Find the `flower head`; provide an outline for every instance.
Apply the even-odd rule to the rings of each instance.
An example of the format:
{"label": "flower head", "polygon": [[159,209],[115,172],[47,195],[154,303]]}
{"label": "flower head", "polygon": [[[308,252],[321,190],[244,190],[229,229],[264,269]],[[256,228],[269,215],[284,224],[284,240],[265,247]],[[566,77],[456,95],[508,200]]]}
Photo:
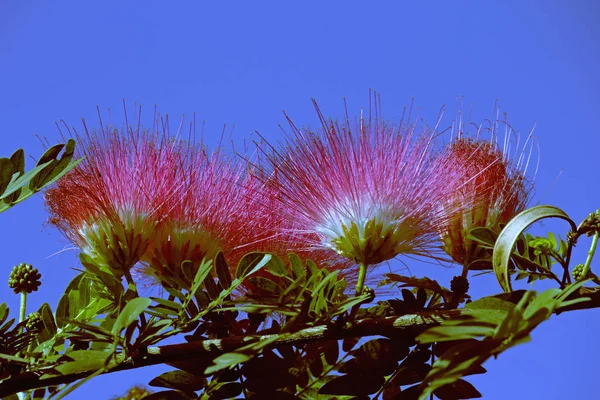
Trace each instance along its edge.
{"label": "flower head", "polygon": [[[243,163],[231,159],[219,150],[209,156],[201,144],[188,147],[187,156],[182,160],[183,172],[178,178],[179,183],[184,188],[178,201],[165,217],[165,221],[155,231],[151,238],[149,247],[142,259],[144,265],[143,272],[156,278],[167,285],[186,288],[190,287],[198,267],[203,260],[212,260],[221,250],[227,257],[246,235],[245,229],[251,221],[244,216],[244,198],[246,194],[245,188],[242,184],[245,174]],[[184,267],[184,261],[189,261],[190,268]]]}
{"label": "flower head", "polygon": [[305,246],[315,249],[329,249],[342,257],[364,266],[378,264],[401,254],[426,254],[436,245],[436,226],[446,221],[448,215],[439,206],[450,193],[455,176],[444,174],[448,169],[442,163],[434,162],[431,156],[433,131],[418,132],[415,124],[390,124],[377,119],[373,122],[361,119],[353,124],[347,119],[340,123],[325,119],[319,111],[323,127],[316,131],[308,129],[299,130],[291,123],[293,133],[288,135],[285,148],[269,157],[277,177],[277,183],[283,210],[297,234],[301,235]]}
{"label": "flower head", "polygon": [[[529,158],[523,149],[515,160],[511,155],[511,142],[507,136],[502,149],[497,142],[497,132],[499,120],[491,128],[491,139],[481,139],[481,127],[474,137],[465,136],[461,131],[448,145],[442,157],[447,163],[462,171],[462,183],[450,199],[448,206],[455,210],[442,232],[445,250],[455,261],[464,265],[472,261],[477,250],[475,244],[468,238],[469,230],[478,227],[484,227],[499,232],[502,224],[506,224],[513,217],[525,208],[530,198],[532,183],[526,178],[525,173]],[[506,133],[513,133],[508,129]]]}
{"label": "flower head", "polygon": [[179,172],[181,152],[173,141],[164,135],[128,128],[122,131],[113,127],[106,127],[100,130],[88,131],[86,126],[84,134],[76,134],[79,156],[85,157],[84,161],[66,175],[45,193],[45,200],[51,216],[49,220],[96,262],[112,270],[117,276],[121,276],[140,260],[157,225],[161,223],[177,198],[180,188],[175,178]]}

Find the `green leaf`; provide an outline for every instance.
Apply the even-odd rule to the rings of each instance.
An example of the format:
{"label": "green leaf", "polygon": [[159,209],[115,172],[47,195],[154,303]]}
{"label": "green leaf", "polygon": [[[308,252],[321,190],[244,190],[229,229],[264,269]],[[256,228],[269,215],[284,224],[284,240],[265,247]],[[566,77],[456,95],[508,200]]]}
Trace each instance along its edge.
{"label": "green leaf", "polygon": [[476,390],[474,386],[470,383],[461,379],[457,381],[443,386],[434,391],[434,395],[441,400],[453,400],[466,399],[481,398],[482,396],[480,392]]}
{"label": "green leaf", "polygon": [[221,385],[217,390],[212,393],[211,399],[228,399],[235,398],[242,393],[243,387],[240,383],[236,382],[231,382]]}
{"label": "green leaf", "polygon": [[37,312],[41,314],[44,325],[44,330],[48,335],[53,336],[57,333],[57,328],[54,316],[48,303],[44,303]]}
{"label": "green leaf", "polygon": [[245,362],[253,358],[253,355],[243,353],[235,352],[229,352],[231,353],[226,353],[218,357],[213,360],[213,364],[207,368],[205,372],[207,375],[223,369],[231,368],[237,365]]}
{"label": "green leaf", "polygon": [[[509,301],[495,297],[484,297],[474,301],[465,305],[465,309],[470,311],[472,314],[479,310],[481,311],[494,312],[494,316],[493,320],[496,320],[496,317],[504,318],[508,312],[512,310],[515,306],[515,304]],[[485,314],[478,313],[477,316],[480,317]]]}
{"label": "green leaf", "polygon": [[391,383],[395,385],[400,386],[411,385],[422,381],[427,375],[431,370],[431,365],[424,363],[416,363],[409,366],[401,366],[398,370],[396,375],[393,379]]}
{"label": "green leaf", "polygon": [[1,303],[0,306],[0,325],[2,325],[8,316],[9,309],[8,308],[6,304],[7,303]]}
{"label": "green leaf", "polygon": [[460,326],[450,326],[442,325],[431,328],[417,337],[420,343],[430,343],[450,341],[479,338],[487,336],[491,336],[494,332],[494,328],[474,323],[470,325]]}
{"label": "green leaf", "polygon": [[299,256],[298,256],[294,253],[288,253],[288,258],[290,262],[291,267],[293,276],[296,280],[299,278],[303,277],[305,274],[302,261]]}
{"label": "green leaf", "polygon": [[286,266],[284,262],[280,258],[273,254],[271,258],[264,268],[266,270],[270,272],[273,276],[283,277],[288,276],[288,271]]}
{"label": "green leaf", "polygon": [[103,367],[107,359],[111,355],[109,352],[96,350],[77,350],[66,353],[61,359],[62,361],[71,360],[58,365],[55,369],[62,374],[69,374],[87,371],[97,370]]}
{"label": "green leaf", "polygon": [[265,266],[272,259],[272,255],[268,253],[256,252],[252,252],[245,255],[239,262],[236,271],[236,278],[241,279],[254,273]]}
{"label": "green leaf", "polygon": [[0,194],[3,194],[10,182],[12,178],[13,174],[13,164],[10,159],[6,158],[0,158]]}
{"label": "green leaf", "polygon": [[247,361],[255,357],[261,353],[263,349],[280,338],[277,336],[273,336],[273,337],[254,342],[240,348],[233,352],[223,354],[213,360],[213,364],[205,370],[205,374],[211,374],[217,371],[230,368]]}
{"label": "green leaf", "polygon": [[565,212],[556,207],[544,205],[531,208],[524,211],[515,216],[504,228],[498,237],[494,248],[492,261],[495,274],[500,285],[505,292],[512,291],[509,272],[509,264],[513,248],[519,237],[531,224],[545,218],[560,218],[566,220],[570,225],[573,231],[577,231],[577,226],[568,216]]}
{"label": "green leaf", "polygon": [[153,379],[149,383],[150,386],[176,389],[184,391],[197,391],[203,389],[207,383],[207,379],[181,370],[177,370],[164,373]]}
{"label": "green leaf", "polygon": [[470,230],[468,234],[468,238],[478,243],[491,248],[493,247],[496,241],[498,236],[495,232],[488,228],[482,227],[477,227]]}
{"label": "green leaf", "polygon": [[13,165],[13,173],[23,174],[25,169],[25,159],[24,150],[22,149],[18,149],[11,155],[10,159]]}
{"label": "green leaf", "polygon": [[195,275],[190,292],[192,297],[204,282],[206,278],[210,272],[212,268],[213,264],[212,260],[203,260]]}
{"label": "green leaf", "polygon": [[114,325],[113,324],[112,333],[117,336],[122,330],[130,325],[137,320],[137,319],[150,305],[152,301],[148,298],[139,297],[131,300],[127,303],[119,315]]}
{"label": "green leaf", "polygon": [[[23,149],[19,149],[14,152],[10,159],[13,165],[13,179],[17,179],[24,174],[25,164],[25,158]],[[18,199],[21,193],[22,189],[17,189],[17,190],[5,197],[3,200],[6,204],[11,205],[15,203]],[[4,190],[0,191],[0,195],[3,194]]]}
{"label": "green leaf", "polygon": [[182,305],[176,302],[164,299],[152,297],[150,299],[163,306],[170,310],[176,311],[178,312],[182,309]]}
{"label": "green leaf", "polygon": [[215,267],[217,276],[220,284],[223,289],[228,289],[232,283],[232,279],[230,271],[225,258],[222,252],[219,252],[215,258]]}

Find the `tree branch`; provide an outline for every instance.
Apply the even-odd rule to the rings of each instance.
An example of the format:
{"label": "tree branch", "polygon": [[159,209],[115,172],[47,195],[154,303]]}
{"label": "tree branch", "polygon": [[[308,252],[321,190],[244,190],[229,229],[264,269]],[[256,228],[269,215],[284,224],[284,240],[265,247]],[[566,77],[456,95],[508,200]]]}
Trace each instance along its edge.
{"label": "tree branch", "polygon": [[[203,359],[213,359],[222,354],[233,351],[251,343],[276,339],[266,347],[271,348],[286,344],[293,345],[298,345],[321,340],[334,340],[352,337],[374,336],[372,335],[416,334],[447,319],[459,316],[463,310],[444,310],[405,315],[400,317],[370,318],[361,319],[345,327],[334,325],[321,325],[304,329],[293,333],[247,336],[239,336],[221,339],[211,339],[194,342],[160,346],[153,346],[148,348],[146,353],[135,358],[128,358],[106,373],[133,369],[160,364]],[[73,382],[91,375],[96,370],[84,370],[62,375],[58,375],[49,367],[45,370],[26,373],[10,378],[0,385],[0,397],[41,387],[54,386]]]}
{"label": "tree branch", "polygon": [[[183,361],[211,360],[222,354],[234,351],[251,343],[267,340],[275,340],[265,348],[273,348],[282,345],[299,345],[322,340],[337,340],[347,338],[373,336],[377,335],[390,336],[401,334],[415,335],[446,320],[465,314],[465,309],[431,311],[397,317],[373,318],[364,318],[342,327],[334,324],[311,327],[292,333],[246,336],[239,336],[221,339],[211,339],[187,343],[149,347],[146,353],[136,357],[130,357],[105,373],[135,369],[158,364],[171,364]],[[49,366],[47,369],[30,372],[9,378],[0,385],[0,397],[37,388],[67,384],[91,375],[96,370],[83,370],[63,375],[59,375]],[[562,312],[600,307],[600,289],[581,288],[573,297],[588,297],[592,300],[558,310],[557,314]]]}

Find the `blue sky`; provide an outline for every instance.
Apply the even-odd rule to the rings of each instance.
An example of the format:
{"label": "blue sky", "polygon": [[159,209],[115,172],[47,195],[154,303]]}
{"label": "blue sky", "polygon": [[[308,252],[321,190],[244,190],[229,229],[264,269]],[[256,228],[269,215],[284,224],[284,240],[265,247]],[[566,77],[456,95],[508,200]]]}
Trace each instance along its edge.
{"label": "blue sky", "polygon": [[[0,11],[0,116],[4,125],[0,135],[0,155],[7,156],[20,147],[35,158],[44,151],[37,134],[54,143],[61,139],[53,123],[62,119],[78,127],[81,116],[96,124],[96,107],[113,110],[113,121],[122,122],[122,102],[143,104],[149,121],[154,104],[173,117],[196,112],[199,120],[206,120],[207,142],[216,143],[224,124],[235,125],[234,138],[240,141],[255,129],[274,142],[281,136],[277,124],[284,122],[283,109],[300,125],[317,122],[309,98],[316,98],[327,115],[342,116],[342,97],[346,98],[352,113],[367,105],[369,88],[381,92],[385,116],[396,119],[413,97],[424,119],[432,124],[442,104],[449,105],[444,124],[450,125],[457,96],[464,96],[466,106],[473,107],[474,121],[492,116],[496,99],[516,130],[525,135],[535,124],[541,152],[534,202],[560,206],[578,222],[598,207],[597,150],[600,146],[600,132],[596,124],[600,102],[598,2],[584,1],[556,1],[360,2],[356,1],[250,2],[114,2],[1,2]],[[484,365],[490,373],[470,379],[487,399],[524,398],[594,398],[593,380],[600,351],[594,339],[599,328],[600,309],[557,316],[534,332],[533,342],[513,349]],[[44,277],[42,290],[31,297],[31,311],[45,301],[55,304],[77,264],[75,251],[53,256],[68,244],[46,221],[42,197],[37,196],[0,215],[0,235],[6,280],[13,265],[25,261],[39,268]],[[70,398],[105,399],[153,376],[149,373],[136,372],[100,378],[85,385]],[[445,281],[458,272],[429,266],[411,265],[411,272]],[[500,291],[492,279],[482,278],[471,282],[480,294]],[[0,285],[0,298],[17,311],[18,298],[4,285]],[[577,249],[583,254],[587,242]]]}

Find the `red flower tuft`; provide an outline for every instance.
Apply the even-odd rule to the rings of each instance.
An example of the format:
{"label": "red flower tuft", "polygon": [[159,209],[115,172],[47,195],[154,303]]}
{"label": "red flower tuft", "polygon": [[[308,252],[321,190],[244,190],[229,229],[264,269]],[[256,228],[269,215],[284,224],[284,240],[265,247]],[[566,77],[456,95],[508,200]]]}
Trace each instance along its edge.
{"label": "red flower tuft", "polygon": [[125,133],[111,126],[89,132],[85,126],[85,134],[76,134],[78,156],[85,157],[84,161],[45,193],[45,201],[50,213],[50,222],[56,226],[88,255],[115,272],[120,276],[137,262],[145,251],[150,237],[156,225],[161,223],[177,199],[180,188],[176,180],[179,167],[180,151],[169,138],[148,131],[142,132],[128,128]]}
{"label": "red flower tuft", "polygon": [[[242,163],[231,160],[218,150],[209,157],[201,145],[190,147],[186,158],[182,160],[184,172],[177,178],[184,189],[178,201],[168,214],[163,224],[156,229],[147,252],[143,258],[145,265],[143,271],[169,285],[178,287],[189,288],[195,275],[196,269],[204,259],[212,259],[222,250],[226,256],[247,237],[246,229],[252,222],[246,214],[244,200],[247,195],[243,182],[245,175],[245,168]],[[187,260],[192,262],[182,269],[182,263]]]}
{"label": "red flower tuft", "polygon": [[[477,139],[464,136],[462,132],[447,146],[445,154],[441,156],[447,163],[462,171],[462,183],[451,198],[450,204],[455,211],[442,233],[445,251],[457,262],[466,265],[476,257],[477,247],[467,236],[472,228],[485,227],[499,233],[502,224],[506,224],[518,213],[525,209],[530,198],[533,183],[525,177],[526,165],[522,164],[529,160],[523,148],[516,160],[510,156],[511,141],[507,138],[503,149],[497,143],[497,129],[500,122],[498,121],[491,127],[491,140],[480,139],[481,129],[474,135]],[[513,133],[507,126],[507,133]]]}

